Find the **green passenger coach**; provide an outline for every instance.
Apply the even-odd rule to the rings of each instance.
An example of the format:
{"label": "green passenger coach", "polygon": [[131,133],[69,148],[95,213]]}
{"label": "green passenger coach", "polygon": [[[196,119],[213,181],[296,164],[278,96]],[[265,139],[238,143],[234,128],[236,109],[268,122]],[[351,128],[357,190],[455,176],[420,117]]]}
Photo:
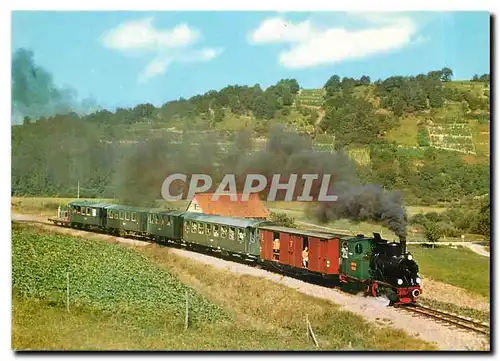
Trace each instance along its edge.
{"label": "green passenger coach", "polygon": [[260,220],[256,220],[203,214],[192,212],[185,212],[183,216],[183,239],[188,242],[217,249],[222,249],[231,252],[258,256],[260,248],[259,237],[257,225],[264,222]]}
{"label": "green passenger coach", "polygon": [[146,234],[147,216],[150,210],[142,208],[128,206],[114,205],[110,205],[106,207],[107,215],[107,228],[112,230],[116,233],[122,235],[134,234],[141,235]]}
{"label": "green passenger coach", "polygon": [[95,227],[104,228],[106,224],[106,210],[107,204],[94,202],[84,201],[75,201],[68,203],[69,213],[69,217],[71,226],[81,228],[86,228]]}
{"label": "green passenger coach", "polygon": [[179,240],[182,236],[182,214],[185,212],[177,211],[151,210],[147,216],[147,234],[152,236],[156,241]]}

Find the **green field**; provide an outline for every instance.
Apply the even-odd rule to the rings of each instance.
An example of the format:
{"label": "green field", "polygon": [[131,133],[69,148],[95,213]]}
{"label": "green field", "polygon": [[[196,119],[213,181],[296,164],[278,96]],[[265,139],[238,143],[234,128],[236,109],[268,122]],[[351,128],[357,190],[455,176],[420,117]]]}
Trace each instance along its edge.
{"label": "green field", "polygon": [[[240,276],[180,257],[167,248],[157,246],[135,247],[51,234],[38,228],[13,224],[12,240],[13,288],[12,347],[16,349],[47,350],[235,350],[299,350],[316,349],[304,333],[304,319],[307,314],[319,341],[320,349],[422,350],[434,347],[399,331],[384,327],[375,327],[353,313],[341,311],[338,306],[328,301],[313,298],[267,280],[248,276]],[[184,331],[184,296],[187,289],[190,299],[190,327]],[[70,313],[66,311],[66,271],[70,271]]]}
{"label": "green field", "polygon": [[422,275],[433,280],[439,281],[463,288],[469,291],[482,296],[486,298],[490,298],[490,258],[481,256],[466,248],[457,248],[439,247],[434,249],[415,246],[410,245],[408,248],[413,254],[419,265]]}

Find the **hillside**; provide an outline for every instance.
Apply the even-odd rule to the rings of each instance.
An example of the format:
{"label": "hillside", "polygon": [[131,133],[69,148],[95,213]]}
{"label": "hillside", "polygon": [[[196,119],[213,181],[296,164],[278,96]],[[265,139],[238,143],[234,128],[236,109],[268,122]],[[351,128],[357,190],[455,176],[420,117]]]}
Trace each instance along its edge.
{"label": "hillside", "polygon": [[[463,197],[480,197],[489,193],[489,137],[490,96],[489,75],[470,81],[452,81],[450,68],[411,77],[394,76],[373,82],[366,75],[358,79],[331,76],[322,89],[302,89],[295,79],[283,79],[264,91],[259,85],[246,86],[233,85],[189,98],[170,101],[159,107],[142,103],[131,109],[118,109],[114,112],[103,110],[81,117],[73,113],[32,120],[27,118],[23,125],[12,127],[12,190],[14,196],[74,196],[78,182],[85,197],[122,198],[121,194],[140,194],[151,200],[159,198],[159,187],[167,171],[212,171],[219,175],[236,167],[243,154],[255,152],[269,146],[270,130],[280,125],[289,130],[274,140],[285,153],[293,151],[296,133],[308,136],[315,150],[329,152],[342,149],[355,161],[360,182],[380,184],[384,189],[400,189],[409,205],[425,205],[459,203]],[[135,179],[138,174],[132,170],[141,169],[141,179]],[[281,165],[277,164],[268,169],[279,169]]]}

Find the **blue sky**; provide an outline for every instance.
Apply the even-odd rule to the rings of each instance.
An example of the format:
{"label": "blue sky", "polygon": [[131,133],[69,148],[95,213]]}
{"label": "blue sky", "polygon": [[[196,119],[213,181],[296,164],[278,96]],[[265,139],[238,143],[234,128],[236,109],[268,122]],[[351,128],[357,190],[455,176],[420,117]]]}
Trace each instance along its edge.
{"label": "blue sky", "polygon": [[359,78],[364,73],[374,80],[394,75],[414,75],[447,66],[453,69],[455,79],[469,79],[474,74],[488,73],[490,68],[489,53],[490,31],[489,14],[485,12],[355,13],[347,12],[63,12],[12,12],[12,50],[22,47],[34,50],[36,63],[52,73],[55,83],[60,86],[68,85],[76,89],[80,98],[94,97],[100,105],[111,109],[117,106],[132,106],[148,102],[158,106],[170,100],[191,96],[232,84],[269,86],[282,78],[296,78],[304,89],[321,87],[332,74]]}

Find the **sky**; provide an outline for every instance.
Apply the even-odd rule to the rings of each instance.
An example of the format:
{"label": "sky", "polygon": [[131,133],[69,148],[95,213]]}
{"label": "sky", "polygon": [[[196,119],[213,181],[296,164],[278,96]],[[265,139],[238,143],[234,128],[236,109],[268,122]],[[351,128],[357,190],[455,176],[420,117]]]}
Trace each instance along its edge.
{"label": "sky", "polygon": [[332,74],[358,78],[365,74],[374,80],[395,75],[415,75],[446,67],[453,69],[455,79],[470,79],[473,75],[490,72],[490,21],[488,12],[388,12],[384,13],[336,12],[139,12],[67,12],[13,11],[12,16],[12,52],[21,47],[33,50],[35,62],[51,73],[56,84],[61,87],[69,86],[75,89],[80,99],[92,97],[104,108],[129,107],[148,102],[158,106],[180,97],[187,98],[214,89],[218,90],[228,85],[250,85],[259,84],[264,88],[283,78],[296,78],[303,88],[320,88]]}

